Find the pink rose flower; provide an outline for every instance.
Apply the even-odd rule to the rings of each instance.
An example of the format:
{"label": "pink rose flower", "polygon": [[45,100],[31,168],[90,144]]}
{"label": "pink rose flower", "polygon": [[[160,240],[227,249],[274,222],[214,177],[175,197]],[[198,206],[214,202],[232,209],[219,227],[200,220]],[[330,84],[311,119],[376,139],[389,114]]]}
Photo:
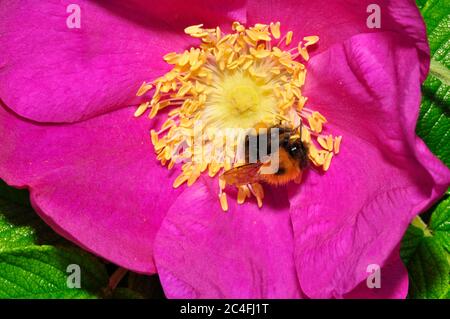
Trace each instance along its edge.
{"label": "pink rose flower", "polygon": [[[246,1],[169,0],[151,3],[139,0],[98,2],[79,0],[81,28],[68,28],[66,8],[72,1],[22,1],[5,1],[0,7],[0,137],[0,177],[14,187],[29,189],[34,208],[55,231],[86,249],[127,269],[148,274],[159,274],[166,295],[170,298],[381,298],[405,298],[408,285],[407,273],[399,257],[399,243],[409,223],[444,193],[450,182],[450,172],[427,148],[415,133],[421,95],[420,86],[428,73],[429,55],[423,21],[413,1],[378,1],[381,11],[381,29],[368,29],[366,22],[368,1],[304,1],[300,0]],[[233,20],[248,25],[280,21],[281,25],[302,36],[319,35],[320,40],[307,65],[308,74],[303,92],[311,105],[328,119],[327,125],[334,134],[345,136],[338,155],[325,175],[308,169],[300,185],[291,183],[284,187],[267,187],[262,209],[253,200],[240,205],[230,200],[227,214],[223,212],[217,199],[218,182],[204,175],[190,187],[172,188],[177,174],[161,166],[154,154],[149,132],[161,126],[163,117],[158,116],[153,120],[132,117],[143,98],[133,95],[143,82],[163,75],[171,69],[161,58],[169,52],[179,52],[199,43],[183,33],[185,27],[201,23],[212,28],[219,26],[228,33]],[[366,287],[367,267],[372,264],[382,266],[382,285],[379,290]]]}

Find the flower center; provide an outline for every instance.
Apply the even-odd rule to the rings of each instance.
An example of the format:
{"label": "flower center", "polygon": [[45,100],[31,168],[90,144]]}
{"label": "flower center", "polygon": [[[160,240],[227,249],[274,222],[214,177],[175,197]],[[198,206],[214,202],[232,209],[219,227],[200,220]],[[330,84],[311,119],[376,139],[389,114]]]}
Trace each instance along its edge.
{"label": "flower center", "polygon": [[[151,137],[158,159],[170,169],[177,163],[181,163],[182,173],[175,179],[174,188],[186,182],[188,186],[192,185],[202,173],[207,173],[211,178],[221,171],[226,171],[237,165],[237,149],[247,132],[262,125],[266,127],[278,126],[296,128],[303,124],[299,135],[307,150],[308,158],[313,165],[328,171],[333,155],[338,153],[341,138],[322,134],[323,125],[327,122],[323,115],[304,106],[307,100],[302,94],[301,89],[305,81],[306,71],[305,63],[309,58],[308,48],[318,41],[318,36],[307,36],[295,47],[289,48],[294,34],[290,31],[281,37],[279,22],[268,25],[260,24],[247,28],[237,22],[233,22],[233,34],[223,34],[219,27],[212,29],[205,29],[202,24],[186,28],[185,32],[195,38],[201,39],[200,46],[180,53],[171,52],[165,55],[163,59],[174,67],[163,76],[148,83],[144,82],[136,95],[141,96],[153,90],[152,98],[138,107],[134,116],[140,116],[150,108],[149,117],[154,118],[161,109],[169,108],[168,117],[159,131],[151,130]],[[259,183],[238,186],[238,202],[241,203],[252,194],[258,199],[258,205],[262,205],[263,189]],[[223,209],[227,211],[228,205],[224,189],[226,185],[220,180],[220,201]]]}
{"label": "flower center", "polygon": [[277,103],[273,91],[265,87],[264,83],[259,83],[253,79],[245,72],[236,71],[232,73],[226,72],[221,79],[217,81],[217,85],[211,90],[211,93],[207,99],[204,113],[202,119],[211,123],[215,123],[222,128],[252,128],[258,123],[265,121],[267,116],[276,112],[274,107]]}
{"label": "flower center", "polygon": [[241,116],[252,119],[251,118],[258,113],[260,101],[257,87],[253,87],[245,84],[238,84],[234,86],[231,85],[229,92],[225,92],[224,99],[225,99],[224,108],[225,110],[230,112],[232,118],[238,118]]}

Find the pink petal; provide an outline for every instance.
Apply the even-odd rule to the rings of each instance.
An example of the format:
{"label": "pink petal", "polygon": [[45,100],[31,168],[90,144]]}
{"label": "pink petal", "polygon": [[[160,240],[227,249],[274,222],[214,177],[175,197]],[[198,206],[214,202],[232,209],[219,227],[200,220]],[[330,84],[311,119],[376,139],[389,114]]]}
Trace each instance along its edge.
{"label": "pink petal", "polygon": [[450,171],[433,156],[416,136],[414,130],[418,114],[420,98],[420,66],[417,51],[394,32],[358,35],[313,58],[309,65],[305,95],[309,97],[308,105],[324,114],[329,121],[330,132],[343,135],[340,154],[334,158],[330,170],[324,175],[310,170],[301,188],[290,188],[291,214],[294,229],[296,265],[302,290],[310,297],[341,297],[356,287],[364,279],[368,264],[384,265],[387,258],[398,244],[406,228],[413,217],[426,208],[445,191],[450,182]]}
{"label": "pink petal", "polygon": [[[384,0],[379,1],[365,0],[345,0],[339,1],[317,0],[313,1],[309,0],[249,0],[248,7],[248,24],[276,22],[280,20],[283,32],[294,31],[294,41],[301,41],[304,36],[316,35],[320,37],[316,53],[324,51],[332,45],[343,42],[350,37],[361,33],[393,31],[401,33],[403,37],[414,44],[420,52],[421,68],[421,78],[425,79],[429,64],[429,50],[426,38],[425,24],[414,1],[410,0],[398,0],[394,1]],[[369,5],[379,5],[381,16],[381,27],[372,29],[368,27],[366,22],[372,11],[367,12]]]}
{"label": "pink petal", "polygon": [[[408,292],[408,273],[400,258],[398,248],[390,257],[385,266],[380,271],[380,287],[369,288],[366,279],[353,290],[344,296],[344,298],[351,299],[405,299]],[[368,276],[372,273],[369,272],[364,275]]]}
{"label": "pink petal", "polygon": [[2,146],[0,150],[0,177],[13,186],[30,188],[33,205],[47,223],[62,235],[91,251],[119,265],[135,271],[149,273],[155,273],[152,254],[155,235],[168,208],[181,191],[174,191],[171,185],[175,176],[157,163],[149,137],[150,122],[147,118],[137,119],[133,118],[133,109],[127,108],[80,123],[63,125],[51,125],[37,124],[19,118],[4,107],[0,107],[0,134],[2,138]]}
{"label": "pink petal", "polygon": [[[230,30],[233,21],[239,21],[245,24],[247,12],[245,0],[237,0],[217,1],[211,2],[211,0],[188,0],[190,1],[179,0],[153,1],[150,5],[147,0],[128,0],[131,6],[139,7],[139,11],[143,12],[164,23],[174,27],[178,32],[182,32],[185,27],[191,25],[203,24],[207,27],[215,28],[219,24],[223,30]],[[115,1],[120,2],[120,0]]]}
{"label": "pink petal", "polygon": [[293,260],[293,252],[292,229],[288,211],[289,207],[286,192],[267,191],[263,208],[259,209],[254,201],[240,206],[230,196],[228,201],[231,209],[227,212],[223,212],[218,202],[216,181],[207,178],[198,181],[175,201],[161,227],[155,243],[155,259],[157,268],[166,296],[170,298],[297,298],[301,296]]}
{"label": "pink petal", "polygon": [[[24,1],[5,1],[0,8],[0,97],[6,105],[19,115],[35,121],[48,122],[71,122],[85,119],[126,106],[138,104],[142,99],[134,96],[143,81],[150,81],[165,73],[169,68],[162,58],[168,52],[185,50],[193,40],[183,32],[183,28],[194,22],[199,23],[205,21],[201,18],[202,1],[196,1],[188,6],[191,10],[185,10],[188,5],[186,1],[164,1],[154,5],[143,1],[136,1],[132,4],[121,1],[96,2],[83,0],[75,2],[81,7],[80,16],[81,28],[68,28],[66,21],[72,12],[65,12],[71,1]],[[237,2],[232,2],[228,5],[222,5],[217,9],[204,10],[203,14],[209,14],[208,22],[214,26],[224,24],[229,25],[233,19],[245,15]]]}

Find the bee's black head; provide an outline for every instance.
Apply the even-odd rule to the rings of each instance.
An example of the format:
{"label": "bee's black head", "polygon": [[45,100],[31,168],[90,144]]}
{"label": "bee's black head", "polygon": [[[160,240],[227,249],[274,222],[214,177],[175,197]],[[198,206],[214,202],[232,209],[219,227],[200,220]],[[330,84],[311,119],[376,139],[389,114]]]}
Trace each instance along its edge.
{"label": "bee's black head", "polygon": [[302,169],[306,167],[307,163],[307,150],[304,144],[299,137],[298,139],[291,140],[293,139],[288,139],[285,141],[283,146],[289,154],[291,156],[295,159],[299,161],[300,168]]}

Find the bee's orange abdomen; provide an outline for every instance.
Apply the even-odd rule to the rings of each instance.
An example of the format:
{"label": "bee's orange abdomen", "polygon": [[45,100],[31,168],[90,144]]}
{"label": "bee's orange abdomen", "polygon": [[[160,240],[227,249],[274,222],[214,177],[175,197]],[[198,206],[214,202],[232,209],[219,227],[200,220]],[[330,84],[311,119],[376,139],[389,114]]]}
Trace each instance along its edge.
{"label": "bee's orange abdomen", "polygon": [[283,185],[289,183],[289,182],[300,178],[302,172],[300,168],[299,162],[290,156],[284,148],[279,148],[279,168],[277,173],[273,174],[261,174],[261,179],[265,182],[269,184],[276,185]]}

